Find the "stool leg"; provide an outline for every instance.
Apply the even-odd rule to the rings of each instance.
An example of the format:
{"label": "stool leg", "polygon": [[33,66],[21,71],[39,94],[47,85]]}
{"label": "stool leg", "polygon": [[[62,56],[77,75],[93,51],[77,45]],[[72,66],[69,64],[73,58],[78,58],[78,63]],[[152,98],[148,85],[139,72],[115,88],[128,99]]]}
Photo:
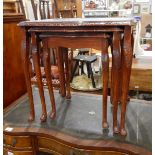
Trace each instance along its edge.
{"label": "stool leg", "polygon": [[112,73],[113,79],[112,83],[113,93],[113,99],[112,97],[113,105],[113,127],[114,133],[119,133],[119,130],[117,124],[117,113],[118,109],[119,93],[119,82],[120,74],[121,64],[121,60],[120,43],[120,33],[118,32],[114,32],[113,35],[113,49],[112,54],[113,60]]}
{"label": "stool leg", "polygon": [[78,66],[79,62],[77,60],[76,63],[71,76],[71,83],[73,79],[73,78]]}
{"label": "stool leg", "polygon": [[27,89],[28,93],[29,101],[30,111],[28,120],[31,121],[33,121],[35,117],[35,112],[34,107],[33,96],[31,84],[31,77],[29,73],[29,60],[30,44],[30,36],[28,32],[26,32],[26,45],[24,42],[22,49],[23,47],[22,53],[22,57],[23,65],[26,82]]}
{"label": "stool leg", "polygon": [[86,63],[87,69],[88,78],[90,78],[90,76],[89,65],[90,64]]}
{"label": "stool leg", "polygon": [[39,54],[38,41],[37,43],[37,48],[36,50],[35,44],[32,43],[33,47],[32,45],[33,49],[32,47],[32,54],[34,65],[35,72],[37,77],[37,82],[40,96],[42,108],[42,114],[40,119],[42,122],[46,121],[47,117],[46,105],[45,104],[44,92],[43,88],[42,79],[40,68],[40,61]]}
{"label": "stool leg", "polygon": [[66,97],[67,99],[71,99],[70,85],[70,79],[69,66],[68,52],[68,49],[67,48],[63,48],[64,53],[63,51],[64,55],[65,66],[66,72],[66,92],[67,90],[66,94],[67,93]]}
{"label": "stool leg", "polygon": [[53,88],[52,82],[51,71],[50,59],[50,55],[49,53],[50,51],[48,49],[47,41],[44,40],[43,43],[43,61],[46,77],[46,78],[48,86],[50,99],[51,103],[52,111],[50,115],[50,118],[54,119],[56,116],[56,111],[55,102]]}
{"label": "stool leg", "polygon": [[102,63],[103,79],[103,102],[102,100],[103,106],[103,120],[102,124],[103,128],[106,128],[104,129],[108,128],[107,115],[107,103],[108,87],[108,83],[109,67],[109,62],[108,47],[108,43],[106,39],[104,41],[103,39],[102,48]]}
{"label": "stool leg", "polygon": [[81,61],[81,75],[84,74],[84,69],[83,66],[84,68],[84,63],[85,62]]}
{"label": "stool leg", "polygon": [[91,77],[93,88],[97,88],[96,87],[94,79],[93,73],[91,65],[91,63],[89,63],[89,68]]}

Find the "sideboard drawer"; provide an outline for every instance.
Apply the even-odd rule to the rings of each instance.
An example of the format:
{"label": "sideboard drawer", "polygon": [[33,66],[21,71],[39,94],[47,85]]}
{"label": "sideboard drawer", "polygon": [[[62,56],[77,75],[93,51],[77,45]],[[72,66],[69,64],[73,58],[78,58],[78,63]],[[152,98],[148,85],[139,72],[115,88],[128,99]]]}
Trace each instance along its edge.
{"label": "sideboard drawer", "polygon": [[4,135],[3,138],[3,143],[4,147],[8,147],[6,148],[10,147],[14,147],[18,149],[19,148],[23,149],[24,148],[31,149],[32,147],[32,141],[30,136],[16,136]]}
{"label": "sideboard drawer", "polygon": [[55,155],[59,154],[62,155],[70,155],[70,150],[72,149],[71,147],[57,141],[53,139],[51,139],[44,137],[39,136],[37,137],[38,143],[39,152],[40,151],[48,150],[50,154],[51,153]]}
{"label": "sideboard drawer", "polygon": [[53,139],[51,139],[44,137],[39,137],[41,136],[37,137],[38,141],[38,145],[39,151],[51,153],[54,155],[128,155],[128,154],[115,151],[105,150],[106,151],[98,150],[94,150],[80,149],[73,147],[57,141]]}

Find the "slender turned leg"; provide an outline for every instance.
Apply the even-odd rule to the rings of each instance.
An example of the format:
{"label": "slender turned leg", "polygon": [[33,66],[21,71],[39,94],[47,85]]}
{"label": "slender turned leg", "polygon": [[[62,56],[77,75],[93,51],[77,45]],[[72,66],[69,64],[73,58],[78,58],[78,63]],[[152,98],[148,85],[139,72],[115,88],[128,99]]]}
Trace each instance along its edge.
{"label": "slender turned leg", "polygon": [[22,52],[22,58],[24,71],[26,82],[27,89],[28,93],[29,101],[30,111],[28,120],[31,121],[33,121],[35,117],[34,105],[33,98],[32,90],[31,85],[31,78],[29,72],[29,60],[30,44],[30,35],[27,31],[26,34],[26,46],[24,43],[23,47],[24,45]]}
{"label": "slender turned leg", "polygon": [[[119,94],[119,103],[123,102],[122,101],[122,88],[121,90],[122,86],[122,75],[123,77],[122,73],[122,69],[123,63],[122,59],[123,55],[123,52],[121,52],[121,65],[120,76],[121,74],[120,78],[119,91],[120,89]],[[133,50],[133,46],[134,42],[133,33],[132,36],[131,40],[132,38],[131,42],[132,46],[132,52]],[[123,43],[124,39],[125,38],[121,39],[121,48],[123,51]],[[130,101],[130,96],[128,96],[127,99],[127,101]]]}
{"label": "slender turned leg", "polygon": [[70,77],[69,66],[68,53],[68,49],[67,48],[63,48],[64,57],[65,65],[66,77],[66,81],[65,79],[66,83],[66,92],[67,90],[66,95],[67,93],[66,97],[67,99],[71,99],[70,85]]}
{"label": "slender turned leg", "polygon": [[119,93],[119,81],[120,75],[121,59],[120,42],[120,33],[118,32],[114,32],[113,35],[113,50],[112,54],[113,60],[113,84],[112,82],[113,86],[112,85],[113,89],[113,127],[114,133],[119,133],[119,130],[117,124],[117,113],[118,109]]}
{"label": "slender turned leg", "polygon": [[52,111],[50,115],[50,118],[54,119],[56,116],[56,111],[55,102],[53,90],[52,80],[51,73],[50,57],[49,51],[50,52],[48,48],[47,42],[45,39],[43,42],[43,60],[45,71],[47,83],[48,86],[50,99],[51,103]]}
{"label": "slender turned leg", "polygon": [[119,102],[122,103],[122,78],[123,74],[122,76],[123,64],[123,58],[122,60],[123,56],[123,44],[124,38],[122,38],[120,44],[121,42],[121,63],[120,74],[120,78],[119,82],[120,80],[119,87]]}
{"label": "slender turned leg", "polygon": [[65,81],[64,70],[63,54],[62,52],[63,52],[61,47],[59,47],[57,51],[57,60],[59,72],[60,87],[60,89],[62,97],[65,97],[66,95]]}
{"label": "slender turned leg", "polygon": [[125,122],[126,106],[128,94],[129,85],[130,79],[131,69],[132,61],[132,57],[133,53],[131,45],[131,28],[130,26],[126,26],[124,32],[124,41],[122,57],[123,66],[122,69],[122,101],[121,118],[121,122],[120,131],[121,135],[125,136],[127,133],[125,129]]}
{"label": "slender turned leg", "polygon": [[[40,68],[40,63],[39,52],[39,48],[36,48],[34,39],[33,38],[34,44],[32,41],[32,54],[34,65],[35,72],[36,74],[38,87],[41,101],[42,109],[42,114],[40,119],[42,122],[46,121],[47,115],[45,102],[44,93],[42,81],[42,78]],[[36,46],[39,47],[38,45]],[[38,42],[36,43],[38,44]]]}
{"label": "slender turned leg", "polygon": [[[112,91],[114,91],[113,87],[114,83],[113,84],[114,80],[113,69],[113,58],[112,56],[112,60],[111,71],[111,86],[110,84],[111,88],[110,93],[110,100],[112,105],[113,103],[113,96],[114,92]],[[111,52],[113,52],[113,46],[111,42]]]}
{"label": "slender turned leg", "polygon": [[103,77],[103,102],[102,100],[103,106],[103,120],[102,124],[103,128],[108,128],[107,115],[107,103],[108,87],[108,81],[109,67],[109,63],[108,48],[108,43],[106,39],[104,41],[103,39],[102,50],[102,61]]}

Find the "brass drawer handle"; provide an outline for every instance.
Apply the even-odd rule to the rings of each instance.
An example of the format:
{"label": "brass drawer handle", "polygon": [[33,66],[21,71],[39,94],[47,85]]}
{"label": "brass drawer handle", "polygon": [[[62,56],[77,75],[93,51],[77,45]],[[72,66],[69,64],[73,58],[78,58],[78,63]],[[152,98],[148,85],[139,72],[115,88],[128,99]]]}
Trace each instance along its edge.
{"label": "brass drawer handle", "polygon": [[15,147],[15,146],[17,142],[17,141],[14,137],[12,141],[12,146]]}

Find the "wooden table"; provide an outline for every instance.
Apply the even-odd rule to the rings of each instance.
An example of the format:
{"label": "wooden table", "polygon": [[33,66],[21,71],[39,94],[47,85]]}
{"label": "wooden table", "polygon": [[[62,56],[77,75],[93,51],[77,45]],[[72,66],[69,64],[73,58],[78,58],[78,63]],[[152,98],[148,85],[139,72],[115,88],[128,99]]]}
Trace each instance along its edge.
{"label": "wooden table", "polygon": [[[33,94],[36,113],[35,121],[31,122],[26,121],[29,114],[29,100],[27,94],[23,96],[4,110],[3,119],[3,143],[4,155],[8,155],[10,151],[15,155],[40,155],[46,152],[55,155],[124,155],[151,155],[152,145],[152,130],[151,126],[152,122],[152,114],[151,116],[152,108],[151,101],[147,101],[134,99],[131,99],[130,104],[127,105],[128,110],[126,114],[126,123],[128,135],[125,137],[118,135],[113,134],[113,131],[111,127],[106,133],[102,129],[102,123],[101,125],[102,117],[101,115],[102,111],[102,95],[95,95],[83,93],[73,92],[72,95],[72,100],[64,100],[59,93],[55,91],[55,96],[57,111],[57,116],[55,120],[51,121],[51,119],[47,117],[47,121],[43,123],[40,122],[40,116],[41,108],[39,100],[38,90],[34,88],[33,90]],[[110,99],[108,96],[108,103],[107,107],[108,115],[108,121],[110,122],[113,120],[112,115],[112,106],[110,103]],[[49,113],[50,111],[50,99],[47,91],[45,91],[46,105]],[[88,113],[93,110],[95,112],[94,116]]]}
{"label": "wooden table", "polygon": [[[132,26],[133,18],[109,18],[87,19],[77,18],[75,19],[52,19],[36,21],[28,21],[22,22],[18,25],[25,28],[26,38],[26,49],[23,53],[23,59],[25,70],[25,75],[27,86],[30,102],[30,117],[32,121],[34,118],[34,108],[32,92],[31,88],[30,77],[28,73],[28,60],[30,49],[30,39],[32,35],[48,35],[44,40],[45,54],[48,58],[47,48],[47,44],[49,48],[55,46],[63,47],[78,48],[84,47],[91,48],[92,47],[97,49],[99,48],[102,52],[102,65],[104,77],[103,80],[104,85],[103,86],[103,127],[107,127],[107,94],[108,72],[109,68],[108,63],[108,56],[107,49],[110,44],[112,47],[112,54],[113,58],[112,63],[113,63],[112,72],[112,101],[114,106],[113,115],[113,125],[114,133],[118,133],[120,131],[121,135],[126,135],[125,124],[126,103],[127,101],[128,92],[130,77],[132,61],[132,53],[133,55],[132,46]],[[59,57],[58,61],[61,67],[60,72],[60,82],[63,87],[61,91],[65,97],[64,80],[64,75],[61,62],[60,61],[62,50],[58,50]],[[117,112],[119,97],[121,93],[121,104],[122,102],[121,116],[120,129],[118,128],[117,123]],[[46,110],[43,105],[43,111],[41,119],[44,120],[46,117]],[[43,93],[42,94],[40,90],[41,101],[44,103]],[[36,64],[37,71],[38,68],[38,81],[40,78],[39,69]],[[38,41],[34,39],[34,44],[38,45]],[[38,82],[38,86],[41,87],[41,82]],[[33,53],[37,53],[37,50],[35,49]],[[67,82],[67,89],[69,85]],[[38,61],[37,55],[36,61]],[[42,92],[44,90],[41,88]],[[53,43],[53,45],[50,44]]]}

